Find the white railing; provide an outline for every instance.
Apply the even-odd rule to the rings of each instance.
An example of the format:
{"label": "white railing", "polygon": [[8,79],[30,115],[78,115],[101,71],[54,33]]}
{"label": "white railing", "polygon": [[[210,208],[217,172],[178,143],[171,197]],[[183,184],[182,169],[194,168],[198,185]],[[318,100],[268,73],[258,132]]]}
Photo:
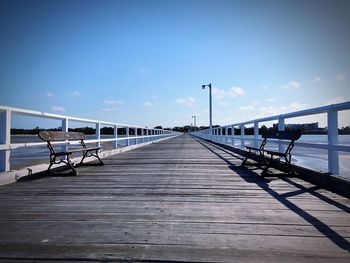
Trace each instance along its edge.
{"label": "white railing", "polygon": [[[95,143],[99,145],[103,142],[113,142],[113,148],[118,149],[118,141],[126,141],[126,146],[130,146],[131,140],[136,143],[134,145],[157,141],[164,138],[178,135],[178,133],[169,130],[155,129],[139,126],[114,123],[110,122],[73,117],[54,114],[4,106],[0,106],[0,172],[5,172],[10,171],[10,154],[11,150],[21,147],[29,147],[45,145],[47,144],[43,142],[11,143],[11,120],[13,114],[19,115],[36,117],[61,121],[62,125],[61,126],[62,131],[68,131],[71,122],[89,123],[90,124],[95,125],[96,131],[95,138],[93,139],[86,140],[86,143]],[[114,134],[112,138],[101,138],[101,134],[100,131],[102,126],[113,127],[114,131]],[[118,128],[122,128],[126,130],[126,135],[122,137],[118,135]],[[66,147],[67,142],[63,141],[56,144],[61,144]],[[133,136],[130,135],[130,130],[134,129]],[[73,141],[69,144],[75,144]]]}
{"label": "white railing", "polygon": [[[212,134],[210,134],[210,130],[208,129],[192,132],[192,134],[198,137],[222,143],[228,143],[229,135],[229,128],[231,131],[230,137],[232,146],[236,138],[241,141],[241,148],[244,149],[245,141],[254,140],[254,147],[259,147],[259,143],[261,139],[259,136],[259,124],[264,122],[277,121],[278,125],[278,130],[285,130],[285,120],[289,118],[301,117],[324,113],[327,113],[327,127],[328,139],[326,144],[313,143],[309,142],[296,142],[295,145],[298,146],[319,149],[323,149],[328,151],[328,172],[335,174],[339,174],[339,152],[350,152],[350,145],[342,145],[338,144],[338,111],[350,110],[350,101],[342,103],[329,105],[305,110],[267,117],[223,126],[212,129]],[[245,137],[245,126],[254,124],[254,138],[249,138]],[[241,136],[234,136],[234,130],[237,126],[241,131]],[[285,143],[283,141],[279,141],[279,150],[282,151]]]}

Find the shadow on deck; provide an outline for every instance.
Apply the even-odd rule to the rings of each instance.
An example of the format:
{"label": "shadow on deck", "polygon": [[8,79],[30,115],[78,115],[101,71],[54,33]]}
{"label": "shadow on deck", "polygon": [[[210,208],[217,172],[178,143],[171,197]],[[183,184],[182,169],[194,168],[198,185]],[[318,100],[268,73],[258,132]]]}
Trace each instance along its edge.
{"label": "shadow on deck", "polygon": [[349,261],[350,219],[349,199],[319,188],[298,178],[278,177],[261,178],[259,169],[240,167],[242,157],[218,146],[184,135],[179,137],[113,156],[105,159],[106,166],[79,167],[79,177],[55,176],[39,178],[0,187],[0,261],[103,261],[165,261],[224,262],[241,261],[310,262]]}

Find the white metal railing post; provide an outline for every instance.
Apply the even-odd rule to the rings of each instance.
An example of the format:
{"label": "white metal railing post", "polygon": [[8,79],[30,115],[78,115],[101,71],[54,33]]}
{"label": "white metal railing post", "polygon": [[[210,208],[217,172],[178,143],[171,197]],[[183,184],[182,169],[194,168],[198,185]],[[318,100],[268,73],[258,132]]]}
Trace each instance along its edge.
{"label": "white metal railing post", "polygon": [[257,148],[259,147],[258,138],[259,140],[259,125],[258,121],[255,121],[254,124],[254,147]]}
{"label": "white metal railing post", "polygon": [[241,148],[244,149],[245,141],[245,126],[244,124],[240,124],[241,134]]}
{"label": "white metal railing post", "polygon": [[138,143],[138,137],[137,139],[138,135],[137,132],[138,134],[138,128],[136,128],[134,129],[135,133],[135,145],[139,144]]}
{"label": "white metal railing post", "polygon": [[[65,132],[68,132],[69,130],[69,122],[68,118],[66,118],[62,120],[61,126],[61,130]],[[68,146],[67,143],[61,146],[62,151],[66,151],[68,150]],[[61,159],[66,159],[66,156],[62,156]]]}
{"label": "white metal railing post", "polygon": [[124,129],[126,129],[126,146],[129,146],[130,145],[129,136],[129,127],[128,126]]}
{"label": "white metal railing post", "polygon": [[234,139],[235,129],[233,125],[231,127],[231,143],[234,147]]}
{"label": "white metal railing post", "polygon": [[3,172],[10,171],[10,150],[8,149],[10,145],[11,141],[11,112],[10,110],[6,110],[4,111],[0,111],[0,144],[4,144],[5,145],[7,149],[1,150],[0,151],[0,172]]}
{"label": "white metal railing post", "polygon": [[101,145],[101,140],[100,142],[101,138],[101,123],[97,122],[99,123],[96,123],[96,139],[98,140],[97,145],[97,147],[100,147]]}
{"label": "white metal railing post", "polygon": [[327,113],[327,120],[328,142],[328,168],[329,172],[335,174],[339,174],[339,155],[338,151],[334,150],[333,146],[338,144],[338,113],[337,111],[330,108]]}
{"label": "white metal railing post", "polygon": [[113,143],[113,148],[116,149],[118,148],[118,126],[116,125],[114,125],[114,132],[113,137],[115,140]]}
{"label": "white metal railing post", "polygon": [[225,142],[227,145],[228,141],[228,129],[230,128],[226,127],[225,130]]}
{"label": "white metal railing post", "polygon": [[[285,129],[285,119],[281,116],[279,116],[278,121],[278,131],[284,131]],[[285,148],[284,145],[283,145],[281,140],[280,139],[278,143],[279,145],[279,150],[280,152],[284,152],[285,149],[283,148]]]}

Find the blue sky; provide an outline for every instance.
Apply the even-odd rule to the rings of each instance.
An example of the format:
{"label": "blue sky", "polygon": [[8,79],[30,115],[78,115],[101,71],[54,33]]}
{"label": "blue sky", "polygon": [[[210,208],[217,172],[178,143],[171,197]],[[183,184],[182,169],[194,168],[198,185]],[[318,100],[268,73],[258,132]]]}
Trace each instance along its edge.
{"label": "blue sky", "polygon": [[[81,117],[123,123],[152,126],[158,125],[173,126],[191,124],[191,115],[197,115],[197,125],[208,125],[208,92],[201,89],[201,85],[211,82],[214,88],[213,93],[214,124],[226,124],[349,100],[350,68],[350,1],[222,1],[218,0],[212,1],[135,1],[0,1],[0,105],[10,106]],[[348,112],[340,117],[342,125],[350,125]],[[30,122],[21,119],[13,125],[32,127]]]}

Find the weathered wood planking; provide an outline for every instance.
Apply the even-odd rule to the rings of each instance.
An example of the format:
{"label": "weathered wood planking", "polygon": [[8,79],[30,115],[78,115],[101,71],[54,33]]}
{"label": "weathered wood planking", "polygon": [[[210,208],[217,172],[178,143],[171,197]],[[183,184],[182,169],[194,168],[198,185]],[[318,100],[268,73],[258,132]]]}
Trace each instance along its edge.
{"label": "weathered wood planking", "polygon": [[67,262],[86,261],[90,262],[133,261],[258,262],[266,261],[281,262],[348,262],[350,258],[350,203],[348,199],[322,189],[296,178],[260,178],[259,170],[241,167],[242,157],[216,146],[183,135],[179,137],[127,152],[105,159],[105,166],[79,167],[79,177],[61,176],[47,177],[0,187],[0,262],[34,261]]}

